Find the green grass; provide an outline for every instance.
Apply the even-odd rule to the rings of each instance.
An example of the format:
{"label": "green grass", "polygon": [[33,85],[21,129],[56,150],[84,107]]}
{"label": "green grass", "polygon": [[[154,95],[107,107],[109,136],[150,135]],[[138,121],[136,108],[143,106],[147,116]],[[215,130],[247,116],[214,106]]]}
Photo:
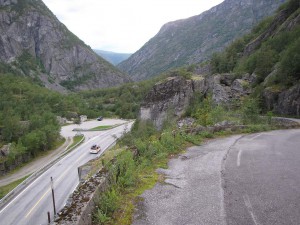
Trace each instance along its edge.
{"label": "green grass", "polygon": [[89,129],[89,131],[101,131],[110,129],[115,127],[116,126],[107,125],[105,126],[100,126]]}
{"label": "green grass", "polygon": [[21,183],[31,175],[29,175],[25,177],[11,183],[7,185],[3,186],[0,187],[0,199],[1,199],[7,194]]}
{"label": "green grass", "polygon": [[71,149],[81,141],[82,141],[83,138],[84,140],[84,136],[82,135],[78,136],[74,136],[73,138],[73,142],[68,148],[69,151]]}

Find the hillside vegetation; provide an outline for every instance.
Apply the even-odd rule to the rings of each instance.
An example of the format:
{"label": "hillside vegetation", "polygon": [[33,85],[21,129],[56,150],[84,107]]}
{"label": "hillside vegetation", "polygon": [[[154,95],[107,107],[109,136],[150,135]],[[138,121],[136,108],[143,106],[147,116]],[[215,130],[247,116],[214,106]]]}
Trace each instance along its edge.
{"label": "hillside vegetation", "polygon": [[65,93],[68,90],[76,91],[110,87],[120,85],[124,83],[130,82],[130,78],[123,73],[94,52],[94,51],[75,35],[69,31],[67,27],[60,22],[41,0],[24,0],[14,1],[0,1],[0,17],[2,18],[0,22],[0,63],[16,73],[28,76],[48,88],[54,90]]}
{"label": "hillside vegetation", "polygon": [[[253,29],[251,33],[235,41],[221,53],[212,55],[211,64],[212,73],[231,73],[237,77],[245,73],[256,74],[257,78],[256,85],[256,96],[262,98],[266,90],[278,94],[298,84],[300,79],[300,28],[300,4],[298,0],[291,0],[280,8],[274,16],[266,19]],[[262,105],[263,109],[266,106]]]}
{"label": "hillside vegetation", "polygon": [[185,19],[170,22],[162,26],[158,34],[152,38],[139,50],[126,60],[119,64],[118,68],[127,73],[131,76],[133,80],[144,80],[157,75],[167,70],[176,68],[205,61],[215,52],[220,52],[236,38],[241,36],[250,31],[253,26],[267,16],[272,15],[274,12],[285,0],[229,0],[225,0],[220,4],[207,11],[195,16]]}

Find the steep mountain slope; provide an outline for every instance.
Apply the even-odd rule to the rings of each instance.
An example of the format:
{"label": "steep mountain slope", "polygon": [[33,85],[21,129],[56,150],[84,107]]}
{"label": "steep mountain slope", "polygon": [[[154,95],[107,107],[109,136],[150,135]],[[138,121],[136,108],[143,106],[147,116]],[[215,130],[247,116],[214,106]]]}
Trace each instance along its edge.
{"label": "steep mountain slope", "polygon": [[278,114],[287,115],[293,115],[300,116],[300,47],[300,0],[288,0],[274,16],[265,20],[261,23],[249,34],[233,42],[224,52],[214,55],[211,60],[212,73],[232,73],[232,77],[236,77],[244,73],[252,74],[256,76],[257,80],[254,86],[256,95],[261,101],[262,109],[266,111],[273,111]]}
{"label": "steep mountain slope", "polygon": [[121,70],[128,73],[135,80],[142,80],[158,74],[168,69],[181,66],[186,64],[190,64],[200,62],[208,58],[213,52],[220,51],[233,40],[237,37],[249,31],[251,27],[264,17],[273,13],[285,0],[225,0],[223,3],[199,15],[189,18],[168,23],[163,26],[157,35],[153,38],[127,60],[118,65]]}
{"label": "steep mountain slope", "polygon": [[[281,115],[300,116],[300,20],[300,0],[289,0],[287,3],[283,4],[277,12],[271,17],[267,18],[253,28],[252,32],[236,40],[223,51],[215,54],[205,65],[210,65],[210,73],[202,75],[197,67],[203,64],[186,67],[171,71],[167,73],[170,77],[156,84],[145,97],[140,110],[140,118],[143,120],[149,120],[153,121],[157,128],[161,128],[170,111],[178,117],[182,115],[189,106],[196,107],[192,101],[196,102],[199,108],[206,106],[199,104],[203,96],[211,96],[212,103],[223,106],[226,105],[226,109],[242,108],[246,105],[249,114],[261,111],[268,114],[271,117],[273,113]],[[205,107],[198,115],[208,115]]]}
{"label": "steep mountain slope", "polygon": [[128,53],[117,53],[109,51],[100,50],[94,49],[94,50],[97,54],[105,59],[109,62],[113,64],[114,65],[116,65],[127,59],[132,55]]}
{"label": "steep mountain slope", "polygon": [[61,85],[70,89],[79,90],[108,87],[118,85],[124,82],[128,82],[130,79],[117,69],[96,54],[90,47],[86,45],[67,29],[52,13],[44,4],[41,0],[0,0],[0,61],[3,68],[7,68],[3,72],[12,71],[31,76],[48,87],[53,89]]}

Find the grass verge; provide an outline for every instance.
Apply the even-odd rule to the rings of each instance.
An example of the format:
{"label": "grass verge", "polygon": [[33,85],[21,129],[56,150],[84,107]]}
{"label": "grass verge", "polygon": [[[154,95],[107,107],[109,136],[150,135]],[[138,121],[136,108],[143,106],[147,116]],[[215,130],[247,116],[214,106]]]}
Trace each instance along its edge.
{"label": "grass verge", "polygon": [[67,150],[70,150],[71,149],[84,139],[84,135],[77,135],[79,136],[74,136],[73,139],[73,143],[69,146]]}
{"label": "grass verge", "polygon": [[116,126],[105,125],[107,126],[100,126],[89,129],[89,131],[101,131],[111,129],[115,127]]}
{"label": "grass verge", "polygon": [[29,175],[25,177],[11,183],[7,185],[3,186],[0,187],[0,199],[1,199],[12,190],[25,180],[31,175]]}

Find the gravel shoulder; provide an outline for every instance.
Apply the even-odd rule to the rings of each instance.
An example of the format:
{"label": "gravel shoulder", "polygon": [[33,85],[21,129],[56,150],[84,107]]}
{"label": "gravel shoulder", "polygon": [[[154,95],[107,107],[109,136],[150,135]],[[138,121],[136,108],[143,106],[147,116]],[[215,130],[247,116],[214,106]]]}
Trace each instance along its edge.
{"label": "gravel shoulder", "polygon": [[223,206],[223,194],[221,174],[223,161],[226,157],[229,150],[241,136],[237,135],[231,137],[213,140],[201,146],[195,146],[187,149],[186,153],[179,156],[178,158],[170,160],[168,170],[160,169],[157,171],[165,175],[165,183],[157,183],[153,189],[146,191],[141,195],[142,199],[138,204],[134,218],[133,225],[148,225],[152,224],[159,225],[171,225],[194,224],[219,225],[226,224]]}

